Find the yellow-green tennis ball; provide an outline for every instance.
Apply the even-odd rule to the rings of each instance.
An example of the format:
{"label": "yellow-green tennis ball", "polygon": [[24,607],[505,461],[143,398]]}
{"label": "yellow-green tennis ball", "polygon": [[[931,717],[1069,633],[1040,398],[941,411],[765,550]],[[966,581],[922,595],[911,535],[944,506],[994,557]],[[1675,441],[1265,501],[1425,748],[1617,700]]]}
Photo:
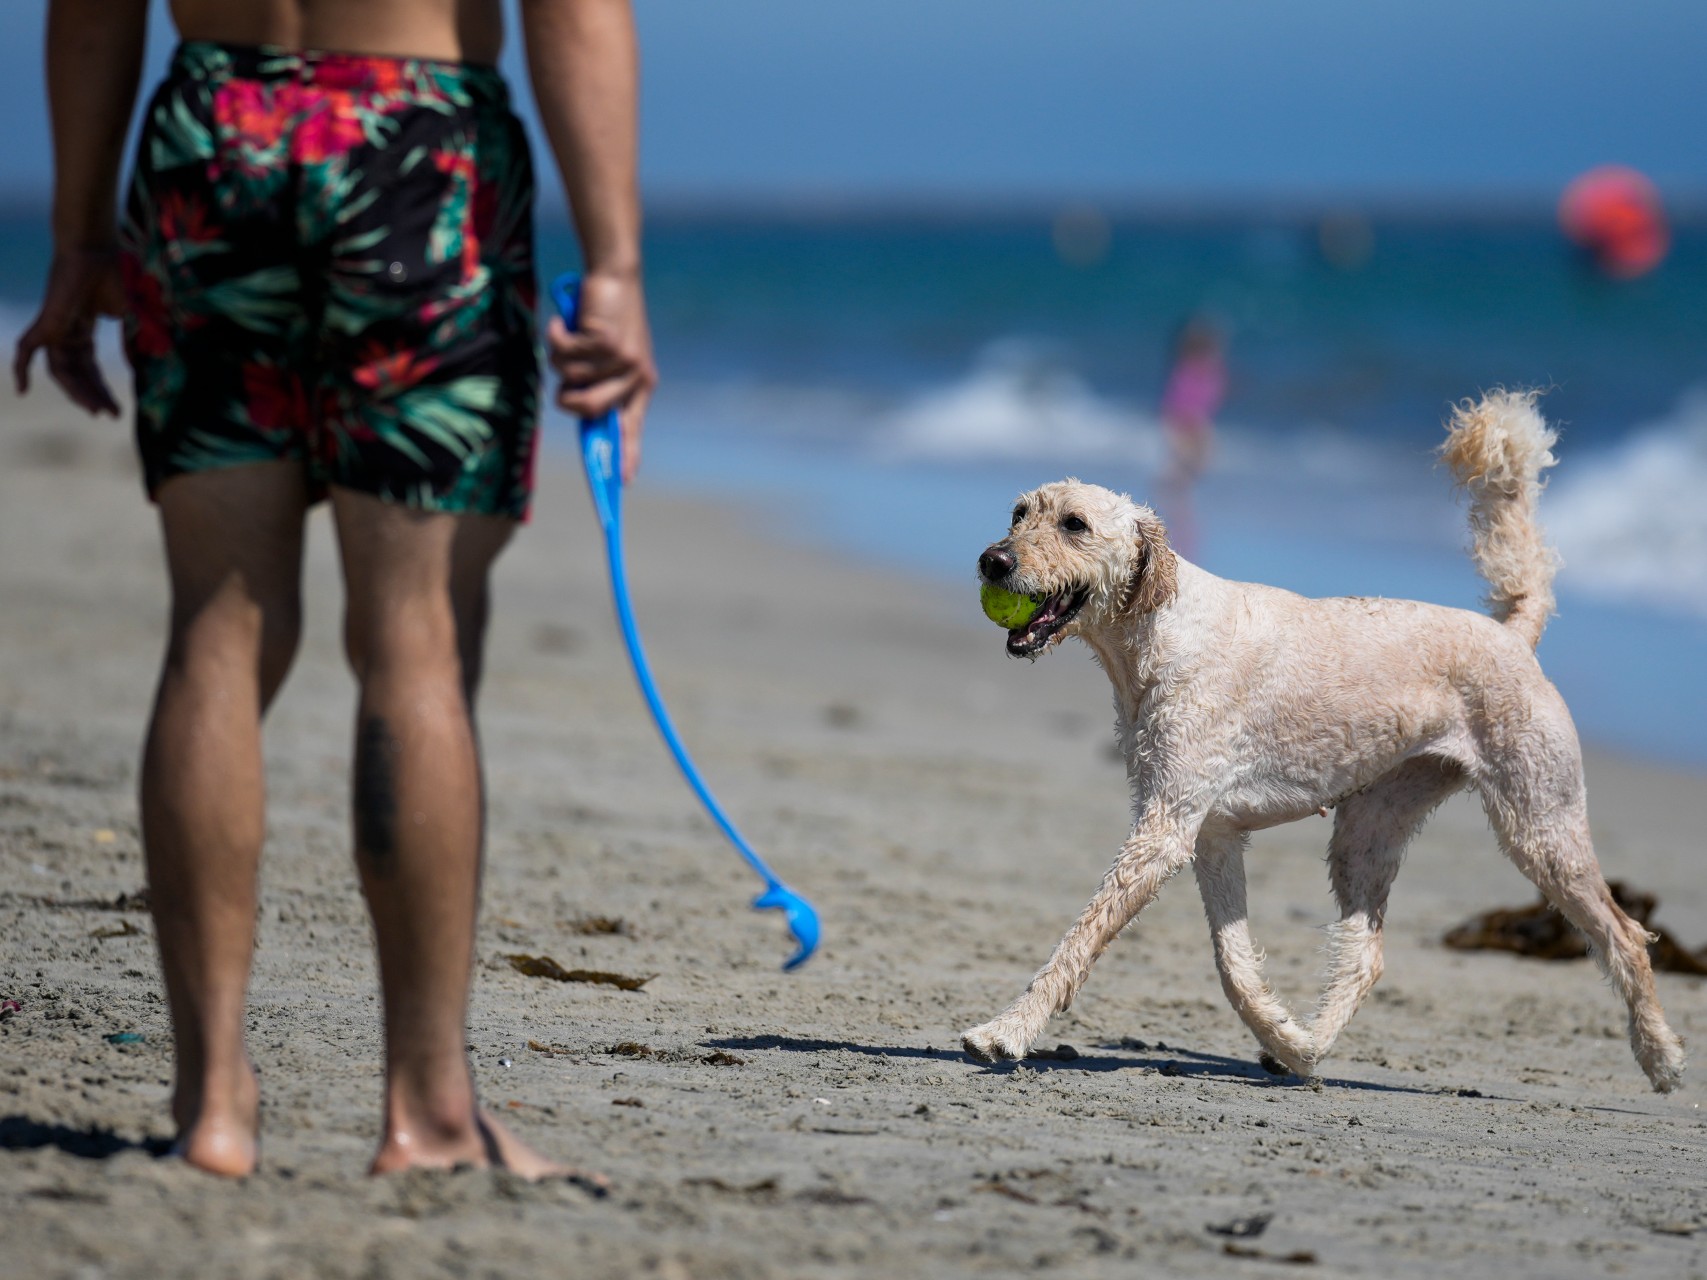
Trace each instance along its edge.
{"label": "yellow-green tennis ball", "polygon": [[980,602],[984,613],[993,622],[1005,629],[1012,630],[1025,626],[1033,617],[1042,603],[1040,599],[1011,592],[989,583],[983,583],[980,589]]}

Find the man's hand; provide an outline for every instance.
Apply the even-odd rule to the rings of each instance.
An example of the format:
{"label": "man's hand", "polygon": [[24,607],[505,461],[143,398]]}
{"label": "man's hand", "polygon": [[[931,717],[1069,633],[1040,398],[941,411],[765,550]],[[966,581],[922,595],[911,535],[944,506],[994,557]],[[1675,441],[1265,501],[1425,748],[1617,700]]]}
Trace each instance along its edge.
{"label": "man's hand", "polygon": [[115,250],[107,249],[57,250],[51,264],[43,301],[36,318],[18,340],[13,366],[16,389],[20,395],[28,392],[30,367],[37,350],[45,350],[49,374],[75,404],[93,414],[119,415],[119,407],[101,373],[95,354],[94,329],[98,317],[122,314],[123,294]]}
{"label": "man's hand", "polygon": [[578,329],[572,334],[558,317],[552,317],[547,326],[548,359],[561,380],[556,399],[560,408],[584,418],[595,418],[615,407],[619,412],[622,446],[622,478],[625,483],[633,480],[639,468],[645,414],[657,377],[643,294],[638,277],[587,274],[581,284]]}

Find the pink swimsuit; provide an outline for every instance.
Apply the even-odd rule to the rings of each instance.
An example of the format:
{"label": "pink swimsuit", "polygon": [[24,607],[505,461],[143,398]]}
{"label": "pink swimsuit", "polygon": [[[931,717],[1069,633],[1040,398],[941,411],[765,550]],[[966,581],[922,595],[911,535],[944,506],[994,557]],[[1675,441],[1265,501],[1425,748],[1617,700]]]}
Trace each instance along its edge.
{"label": "pink swimsuit", "polygon": [[1208,424],[1221,405],[1226,392],[1226,374],[1223,362],[1216,356],[1184,356],[1176,364],[1170,374],[1161,402],[1162,416],[1185,427],[1195,429]]}

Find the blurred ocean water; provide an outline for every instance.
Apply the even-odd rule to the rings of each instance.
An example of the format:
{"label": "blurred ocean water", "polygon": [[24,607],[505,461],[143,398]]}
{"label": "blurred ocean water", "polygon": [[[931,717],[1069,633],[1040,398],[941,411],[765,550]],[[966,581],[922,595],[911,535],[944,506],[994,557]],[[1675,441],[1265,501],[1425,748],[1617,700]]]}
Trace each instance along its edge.
{"label": "blurred ocean water", "polygon": [[[1707,766],[1707,223],[1678,226],[1671,258],[1653,275],[1625,284],[1602,280],[1566,250],[1549,215],[1113,217],[1083,209],[1047,214],[656,215],[649,230],[647,279],[664,379],[649,429],[647,478],[744,504],[770,533],[801,537],[921,574],[977,619],[971,567],[1019,490],[1070,473],[1156,502],[1163,447],[1156,413],[1171,337],[1187,316],[1208,314],[1225,334],[1231,379],[1212,466],[1194,497],[1194,559],[1215,572],[1318,594],[1408,595],[1476,608],[1481,588],[1464,554],[1464,511],[1432,457],[1452,402],[1495,385],[1548,388],[1542,409],[1562,434],[1543,515],[1564,556],[1560,610],[1540,653],[1591,742],[1691,767]],[[0,330],[16,334],[46,263],[43,218],[0,218]],[[568,228],[548,220],[541,238],[541,274],[574,264]]]}

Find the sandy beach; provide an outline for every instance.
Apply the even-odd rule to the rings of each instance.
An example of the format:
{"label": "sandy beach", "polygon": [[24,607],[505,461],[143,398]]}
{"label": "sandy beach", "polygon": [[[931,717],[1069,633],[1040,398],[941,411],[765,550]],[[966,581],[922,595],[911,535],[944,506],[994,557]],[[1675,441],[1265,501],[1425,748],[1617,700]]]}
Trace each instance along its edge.
{"label": "sandy beach", "polygon": [[[544,1151],[608,1174],[610,1196],[477,1171],[371,1180],[361,1175],[377,1135],[380,1034],[368,928],[347,851],[345,796],[353,688],[338,649],[339,582],[324,512],[312,521],[306,644],[268,726],[270,820],[249,1043],[265,1087],[262,1171],[221,1183],[164,1159],[169,1034],[142,887],[134,793],[137,753],[162,636],[165,588],[152,513],[140,495],[124,425],[87,423],[45,388],[29,403],[0,399],[0,994],[18,1005],[0,1021],[0,1270],[12,1276],[494,1276],[825,1277],[1048,1273],[1076,1276],[1707,1276],[1707,1148],[1700,1067],[1677,1095],[1651,1094],[1625,1040],[1623,1007],[1587,961],[1548,963],[1443,949],[1440,934],[1475,911],[1533,899],[1468,800],[1449,805],[1414,846],[1393,897],[1386,976],[1312,1086],[1269,1078],[1220,990],[1194,885],[1179,880],[1100,963],[1078,1004],[1047,1035],[1057,1057],[988,1068],[961,1054],[957,1035],[1016,995],[1096,884],[1126,829],[1127,805],[1104,677],[1076,645],[1032,665],[1010,661],[968,583],[956,591],[804,551],[788,537],[788,511],[727,510],[641,485],[629,509],[636,605],[670,708],[728,810],[825,920],[823,952],[798,975],[777,971],[790,946],[778,916],[746,909],[756,887],[673,771],[632,684],[610,614],[599,544],[577,473],[548,465],[536,518],[502,563],[481,716],[490,788],[488,866],[469,1044],[483,1096]],[[1703,778],[1592,755],[1591,806],[1604,869],[1660,896],[1657,920],[1693,946],[1707,941]],[[1263,835],[1249,858],[1254,931],[1294,1008],[1313,998],[1331,902],[1321,860],[1329,826],[1315,821]],[[638,992],[523,976],[506,959],[520,953],[650,980]],[[1659,991],[1675,1028],[1695,1045],[1707,1038],[1703,980],[1662,974]]]}

